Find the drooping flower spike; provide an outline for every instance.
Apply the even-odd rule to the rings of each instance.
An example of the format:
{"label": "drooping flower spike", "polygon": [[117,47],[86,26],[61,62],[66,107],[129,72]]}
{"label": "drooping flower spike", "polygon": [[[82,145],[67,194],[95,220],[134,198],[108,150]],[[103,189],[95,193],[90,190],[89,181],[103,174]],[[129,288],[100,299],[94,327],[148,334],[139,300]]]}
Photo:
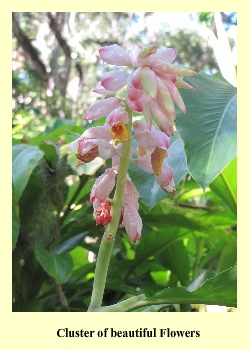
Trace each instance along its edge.
{"label": "drooping flower spike", "polygon": [[[93,103],[86,112],[84,119],[88,121],[96,120],[106,116],[106,120],[103,126],[89,128],[76,140],[71,143],[69,149],[75,153],[78,160],[77,166],[90,162],[99,156],[105,160],[112,158],[112,168],[106,169],[104,173],[96,179],[90,194],[90,201],[93,205],[94,212],[93,216],[97,224],[102,224],[105,228],[112,220],[112,210],[113,201],[109,197],[115,186],[119,168],[123,166],[123,148],[128,140],[134,137],[138,145],[137,150],[137,158],[131,159],[135,150],[126,148],[126,155],[146,172],[154,174],[156,184],[168,193],[175,194],[174,174],[167,161],[171,135],[174,135],[175,111],[175,105],[185,114],[186,109],[178,89],[182,88],[190,90],[195,90],[179,76],[191,76],[198,73],[173,64],[176,57],[176,50],[172,48],[165,48],[157,49],[156,45],[151,45],[145,48],[139,45],[133,45],[127,52],[116,44],[101,48],[99,52],[104,62],[121,68],[109,72],[104,75],[93,91],[99,94],[108,95],[113,95],[126,86],[125,99],[121,99],[117,97],[108,97]],[[119,221],[119,227],[124,227],[130,239],[134,242],[141,237],[142,221],[138,213],[139,205],[139,194],[134,184],[127,174],[123,182],[125,186],[122,203],[118,213]],[[135,120],[132,124],[133,136],[128,134],[128,127],[129,119],[127,107],[136,112],[145,116],[145,120]],[[125,65],[134,71],[129,73],[124,70]],[[127,105],[126,110],[123,104]]]}

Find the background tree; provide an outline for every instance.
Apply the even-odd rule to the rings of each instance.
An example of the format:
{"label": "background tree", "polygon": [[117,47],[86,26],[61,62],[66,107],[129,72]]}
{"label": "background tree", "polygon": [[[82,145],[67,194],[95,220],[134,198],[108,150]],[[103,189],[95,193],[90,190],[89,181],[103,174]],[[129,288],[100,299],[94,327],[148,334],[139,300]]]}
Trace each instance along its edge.
{"label": "background tree", "polygon": [[[99,47],[116,43],[127,49],[131,44],[139,42],[143,45],[154,44],[161,46],[178,47],[177,63],[184,64],[189,68],[199,71],[207,71],[214,72],[218,70],[218,66],[214,57],[212,48],[208,44],[206,39],[199,35],[198,30],[184,29],[176,29],[172,30],[164,20],[152,29],[152,21],[154,21],[154,13],[129,13],[123,12],[105,13],[62,13],[13,13],[13,69],[14,125],[20,124],[15,116],[21,110],[32,110],[32,119],[38,117],[35,123],[47,122],[54,117],[72,119],[81,122],[84,113],[90,103],[94,102],[97,97],[91,90],[105,70],[98,55]],[[139,20],[142,25],[138,32],[133,29]],[[189,19],[193,18],[199,14],[191,13]]]}

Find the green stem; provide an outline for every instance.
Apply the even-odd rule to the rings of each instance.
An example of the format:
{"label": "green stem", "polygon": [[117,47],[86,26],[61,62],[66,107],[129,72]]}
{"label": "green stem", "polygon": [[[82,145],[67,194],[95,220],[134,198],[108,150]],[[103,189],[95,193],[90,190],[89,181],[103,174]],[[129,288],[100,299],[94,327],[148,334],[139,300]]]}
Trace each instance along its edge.
{"label": "green stem", "polygon": [[115,236],[119,225],[123,201],[125,187],[125,183],[129,164],[130,160],[129,159],[131,147],[132,125],[132,112],[126,105],[126,111],[128,112],[129,122],[127,126],[128,132],[128,141],[124,142],[118,173],[116,184],[116,189],[113,200],[111,210],[112,221],[106,227],[104,235],[101,242],[97,260],[94,280],[91,300],[90,305],[88,310],[89,312],[93,311],[97,308],[101,307],[105,286],[109,263],[114,243]]}

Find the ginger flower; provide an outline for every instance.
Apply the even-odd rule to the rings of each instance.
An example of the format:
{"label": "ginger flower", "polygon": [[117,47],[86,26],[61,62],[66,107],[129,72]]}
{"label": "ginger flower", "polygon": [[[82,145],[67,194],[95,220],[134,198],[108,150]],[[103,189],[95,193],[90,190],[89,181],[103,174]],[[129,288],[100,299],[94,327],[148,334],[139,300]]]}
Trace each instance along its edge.
{"label": "ginger flower", "polygon": [[127,177],[125,185],[124,202],[124,204],[122,210],[122,222],[121,227],[124,226],[127,233],[130,239],[135,243],[137,239],[139,239],[141,235],[142,225],[142,221],[138,212],[139,206],[138,202],[139,194],[135,186],[128,176]]}
{"label": "ginger flower", "polygon": [[[130,74],[120,70],[115,70],[105,74],[94,90],[95,92],[103,94],[114,93],[118,91],[127,84],[126,102],[129,107],[136,112],[144,114],[148,127],[151,128],[153,119],[160,129],[169,136],[173,134],[173,123],[176,121],[174,103],[178,106],[183,113],[186,113],[185,105],[177,88],[182,88],[194,90],[194,88],[182,80],[179,76],[190,76],[198,74],[188,69],[172,64],[176,57],[176,50],[172,48],[165,48],[157,49],[156,45],[151,45],[145,48],[138,45],[133,45],[127,52],[119,46],[115,44],[114,45],[106,46],[99,50],[100,55],[104,62],[112,65],[121,66],[132,66],[135,70]],[[88,119],[89,111],[84,118]]]}
{"label": "ginger flower", "polygon": [[106,160],[113,157],[116,153],[116,148],[111,144],[107,141],[103,139],[85,139],[81,137],[71,143],[68,149],[75,153],[77,150],[76,158],[78,159],[78,163],[77,166],[81,166],[85,163],[89,163],[97,157],[101,157],[102,159]]}
{"label": "ginger flower", "polygon": [[93,216],[96,221],[96,224],[101,224],[105,226],[113,219],[110,213],[111,207],[108,201],[109,196],[113,189],[115,185],[115,181],[116,173],[112,168],[108,168],[101,176],[97,178],[92,188],[90,195],[90,202],[93,203],[94,212]]}

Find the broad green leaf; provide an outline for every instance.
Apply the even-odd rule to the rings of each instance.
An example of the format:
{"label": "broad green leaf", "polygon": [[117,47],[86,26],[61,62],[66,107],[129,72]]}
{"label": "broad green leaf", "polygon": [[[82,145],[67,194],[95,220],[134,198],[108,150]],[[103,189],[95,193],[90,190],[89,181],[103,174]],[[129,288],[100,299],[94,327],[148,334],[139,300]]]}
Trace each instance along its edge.
{"label": "broad green leaf", "polygon": [[164,289],[153,296],[148,298],[146,298],[144,294],[138,295],[118,303],[110,306],[97,308],[92,310],[94,312],[126,312],[135,310],[145,306],[169,304],[195,304],[218,305],[232,307],[237,307],[237,275],[236,268],[234,267],[221,273],[216,276],[205,281],[201,286],[201,287],[191,292],[187,289],[183,287],[168,288]]}
{"label": "broad green leaf", "polygon": [[156,260],[160,262],[165,268],[171,270],[171,272],[178,276],[178,277],[180,281],[183,286],[187,285],[188,281],[190,266],[189,256],[187,250],[184,245],[182,241],[174,241],[173,243],[168,246],[165,250],[156,256]]}
{"label": "broad green leaf", "polygon": [[25,144],[18,144],[12,147],[12,176],[14,192],[18,202],[25,188],[34,169],[43,157],[44,153],[36,146],[32,146]]}
{"label": "broad green leaf", "polygon": [[[32,139],[29,143],[32,145],[38,145],[42,144],[43,141],[48,140],[52,142],[58,142],[61,138],[65,143],[70,142],[78,138],[81,133],[82,135],[83,130],[84,129],[80,127],[75,125],[71,125],[65,124],[52,131],[52,132],[48,134],[40,135]],[[67,135],[68,137],[70,134],[70,140],[67,139]]]}
{"label": "broad green leaf", "polygon": [[236,217],[237,213],[237,157],[235,157],[221,173],[211,182],[209,186],[212,191],[223,200],[228,207],[232,210]]}
{"label": "broad green leaf", "polygon": [[218,268],[218,272],[224,271],[225,270],[232,266],[235,266],[237,261],[237,244],[236,242],[232,242],[224,247],[221,252],[220,255],[219,265]]}
{"label": "broad green leaf", "polygon": [[89,232],[87,231],[74,236],[74,237],[69,238],[53,251],[54,254],[59,255],[57,254],[62,254],[68,252],[73,249],[80,244],[83,240],[83,239]]}
{"label": "broad green leaf", "polygon": [[[129,167],[129,173],[139,193],[139,197],[142,202],[147,206],[151,208],[154,206],[164,198],[168,196],[173,196],[166,193],[161,188],[157,183],[155,179],[155,175],[152,173],[148,173],[138,167],[135,163],[131,163]],[[177,138],[173,138],[171,144],[169,148],[169,157],[166,159],[171,168],[174,174],[174,180],[176,185],[185,177],[188,172],[186,161],[186,157],[184,152],[184,148],[183,142],[180,137],[175,137]]]}
{"label": "broad green leaf", "polygon": [[216,275],[216,272],[213,270],[204,270],[199,276],[193,280],[191,284],[189,285],[187,289],[191,292],[199,288],[207,279],[212,278]]}
{"label": "broad green leaf", "polygon": [[236,155],[237,147],[237,127],[236,123],[237,101],[236,88],[229,84],[219,79],[203,74],[198,74],[197,76],[184,79],[195,88],[195,92],[180,90],[181,94],[187,109],[186,115],[179,113],[177,117],[178,121],[177,125],[177,129],[184,142],[188,168],[191,175],[200,185],[204,190],[211,183]]}
{"label": "broad green leaf", "polygon": [[71,256],[67,253],[57,255],[44,250],[40,245],[36,244],[35,249],[35,251],[36,257],[39,262],[43,268],[48,274],[50,276],[56,278],[59,283],[61,283],[66,282],[69,278],[72,272],[73,266],[73,262]]}
{"label": "broad green leaf", "polygon": [[31,229],[35,234],[35,230],[37,236],[41,237],[41,231],[32,225],[31,225],[28,230],[26,225],[32,221],[37,223],[41,218],[43,222],[42,226],[43,228],[48,222],[48,217],[45,216],[49,215],[47,211],[49,206],[47,205],[41,213],[41,201],[44,197],[45,192],[46,188],[46,183],[43,171],[43,164],[40,163],[36,167],[32,173],[26,186],[19,201],[20,215],[20,220],[22,225],[23,233],[28,233]]}
{"label": "broad green leaf", "polygon": [[67,119],[57,118],[53,120],[52,120],[48,126],[46,128],[43,133],[43,135],[47,135],[50,134],[58,129],[59,127],[67,125],[75,126],[75,122],[71,120]]}
{"label": "broad green leaf", "polygon": [[[168,225],[165,230],[163,229],[160,231],[144,232],[137,247],[135,259],[131,262],[131,266],[129,268],[127,272],[127,276],[135,270],[140,264],[144,263],[149,257],[157,255],[165,251],[170,244],[178,239],[182,237],[190,232],[189,228],[185,228],[174,227],[170,220]],[[156,220],[156,226],[157,224],[157,218]]]}
{"label": "broad green leaf", "polygon": [[221,73],[217,72],[216,73],[212,75],[212,77],[223,81],[224,83],[225,81],[228,85],[230,83],[225,79]]}
{"label": "broad green leaf", "polygon": [[201,286],[201,287],[191,292],[186,289],[182,287],[172,288],[167,288],[156,294],[152,297],[147,299],[148,301],[158,303],[156,304],[169,303],[184,303],[216,305],[228,306],[237,307],[237,279],[236,268],[234,267],[221,273],[216,276],[205,281]]}
{"label": "broad green leaf", "polygon": [[84,248],[80,246],[76,246],[73,250],[70,251],[70,255],[73,260],[74,264],[74,270],[78,269],[81,267],[89,264],[88,257],[88,253],[87,249]]}
{"label": "broad green leaf", "polygon": [[12,251],[13,251],[16,245],[18,239],[20,226],[19,212],[19,208],[17,203],[15,202],[15,198],[13,195],[12,202]]}
{"label": "broad green leaf", "polygon": [[56,150],[56,145],[52,143],[44,141],[45,142],[40,145],[40,148],[44,153],[46,159],[50,166],[53,170],[57,167],[56,166],[58,160],[58,156]]}

